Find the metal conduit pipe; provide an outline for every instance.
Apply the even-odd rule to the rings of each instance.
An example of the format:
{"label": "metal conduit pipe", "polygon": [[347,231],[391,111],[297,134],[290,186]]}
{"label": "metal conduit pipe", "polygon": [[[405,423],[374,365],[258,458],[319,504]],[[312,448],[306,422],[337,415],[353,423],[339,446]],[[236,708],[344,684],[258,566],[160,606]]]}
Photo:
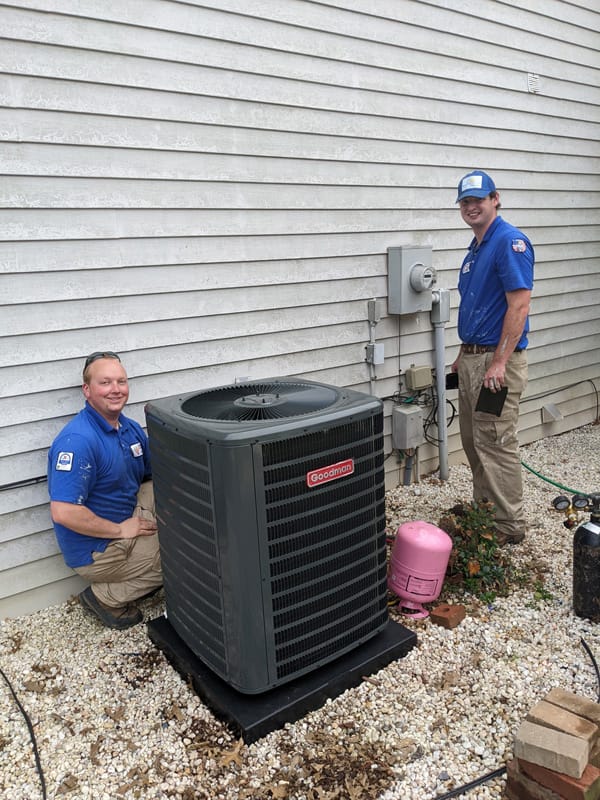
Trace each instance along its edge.
{"label": "metal conduit pipe", "polygon": [[448,458],[448,439],[446,417],[445,359],[445,326],[450,318],[450,290],[441,288],[433,291],[433,306],[431,312],[431,319],[434,331],[434,344],[436,387],[438,407],[437,422],[439,446],[440,480],[446,481],[449,477]]}

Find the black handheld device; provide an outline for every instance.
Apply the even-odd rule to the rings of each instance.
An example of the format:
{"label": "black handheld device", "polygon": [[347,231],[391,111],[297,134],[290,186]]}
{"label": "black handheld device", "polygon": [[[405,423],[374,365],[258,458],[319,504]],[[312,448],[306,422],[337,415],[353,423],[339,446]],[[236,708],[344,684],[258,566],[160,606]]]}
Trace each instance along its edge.
{"label": "black handheld device", "polygon": [[459,384],[458,377],[458,372],[451,372],[446,374],[445,379],[445,386],[446,390],[457,389]]}
{"label": "black handheld device", "polygon": [[500,416],[505,402],[508,390],[506,386],[493,393],[489,388],[482,386],[476,405],[475,410],[496,415],[498,417]]}

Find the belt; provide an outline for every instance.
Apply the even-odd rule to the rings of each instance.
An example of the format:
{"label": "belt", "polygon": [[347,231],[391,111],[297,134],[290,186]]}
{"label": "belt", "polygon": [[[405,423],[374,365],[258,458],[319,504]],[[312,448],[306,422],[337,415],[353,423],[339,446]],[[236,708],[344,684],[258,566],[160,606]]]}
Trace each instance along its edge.
{"label": "belt", "polygon": [[[490,352],[494,352],[497,348],[497,345],[490,345],[468,344],[462,343],[461,348],[462,352],[466,354],[482,354]],[[515,348],[514,352],[520,352],[525,348]]]}

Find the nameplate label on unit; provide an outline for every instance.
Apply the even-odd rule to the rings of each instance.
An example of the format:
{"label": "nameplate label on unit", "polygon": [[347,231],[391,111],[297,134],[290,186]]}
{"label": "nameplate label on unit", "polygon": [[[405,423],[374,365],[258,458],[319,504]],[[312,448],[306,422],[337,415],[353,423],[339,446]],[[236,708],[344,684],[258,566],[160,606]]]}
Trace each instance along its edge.
{"label": "nameplate label on unit", "polygon": [[306,476],[306,480],[308,488],[314,488],[325,483],[350,475],[354,472],[354,463],[353,459],[347,459],[337,463],[308,472]]}

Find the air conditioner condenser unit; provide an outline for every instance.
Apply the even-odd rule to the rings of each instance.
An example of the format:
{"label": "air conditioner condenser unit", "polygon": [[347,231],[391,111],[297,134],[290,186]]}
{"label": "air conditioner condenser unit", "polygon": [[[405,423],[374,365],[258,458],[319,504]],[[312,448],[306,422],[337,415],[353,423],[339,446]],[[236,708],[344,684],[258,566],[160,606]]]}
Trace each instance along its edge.
{"label": "air conditioner condenser unit", "polygon": [[209,668],[239,692],[251,694],[264,692],[313,670],[355,648],[383,629],[388,622],[385,526],[385,499],[382,402],[372,396],[311,381],[280,378],[215,388],[151,402],[145,407],[151,452],[168,622],[187,646]]}

